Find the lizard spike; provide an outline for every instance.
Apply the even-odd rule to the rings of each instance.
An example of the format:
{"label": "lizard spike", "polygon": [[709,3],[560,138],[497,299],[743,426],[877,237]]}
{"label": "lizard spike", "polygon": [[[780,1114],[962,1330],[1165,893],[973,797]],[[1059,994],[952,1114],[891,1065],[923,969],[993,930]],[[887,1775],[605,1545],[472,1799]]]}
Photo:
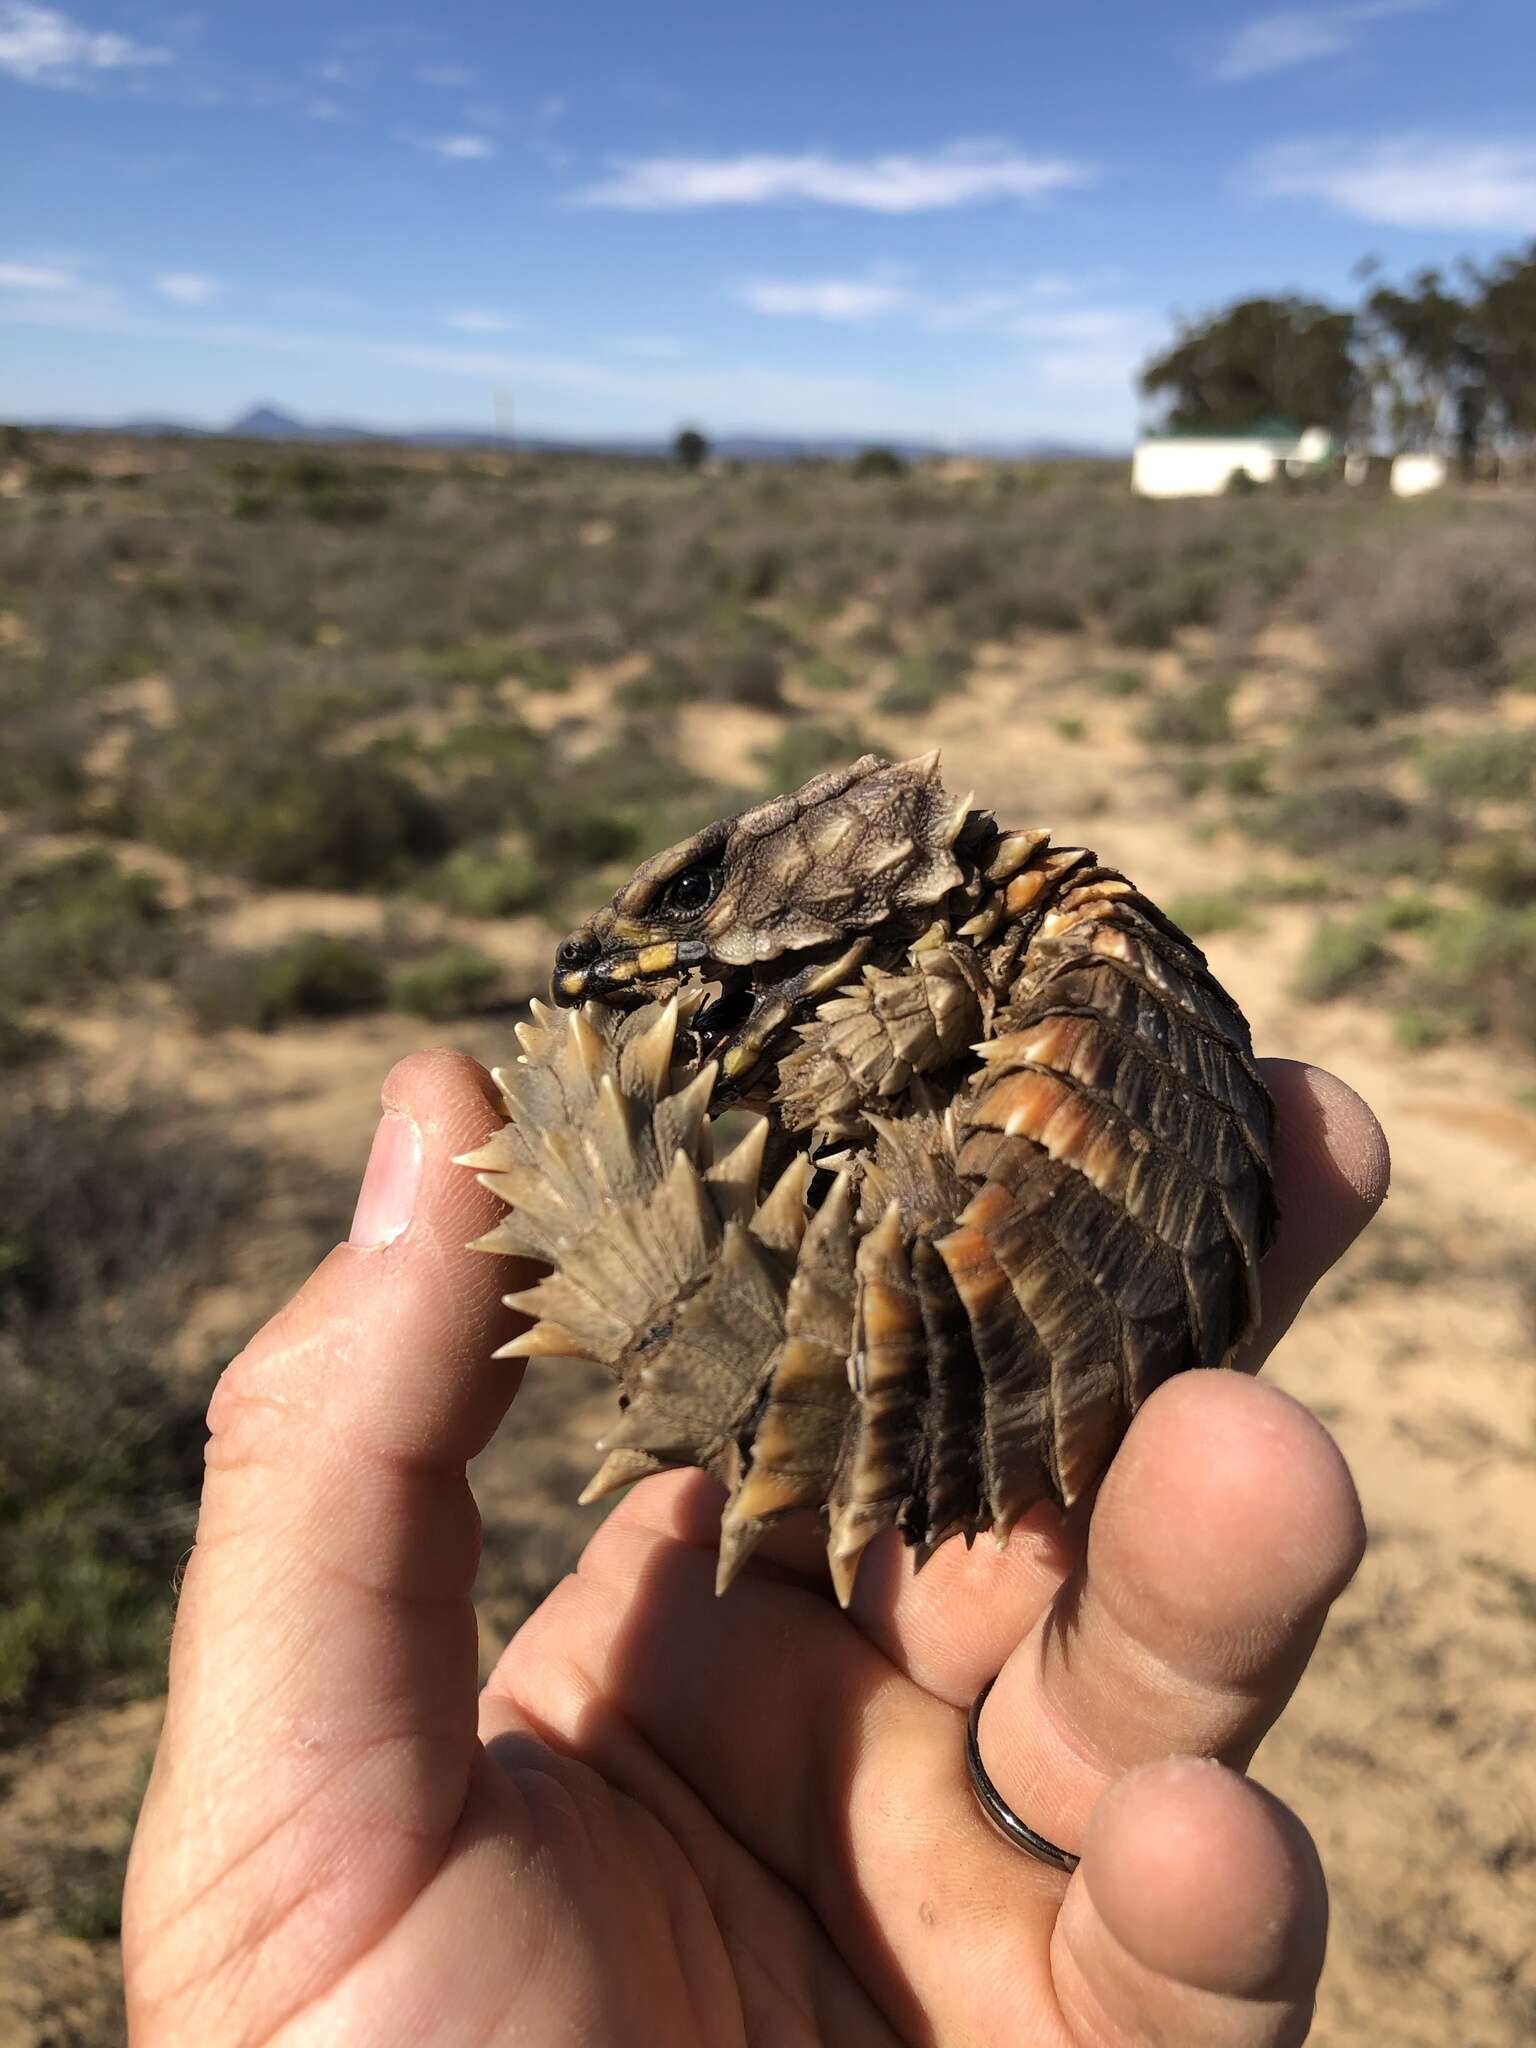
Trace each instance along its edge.
{"label": "lizard spike", "polygon": [[752,1234],[776,1250],[792,1255],[799,1248],[807,1226],[806,1197],[815,1168],[807,1154],[797,1155],[780,1175],[773,1188],[751,1219]]}
{"label": "lizard spike", "polygon": [[650,1100],[655,1101],[664,1093],[671,1068],[680,1008],[674,995],[659,1011],[654,1021],[625,1048],[625,1064]]}
{"label": "lizard spike", "polygon": [[756,1206],[770,1124],[767,1118],[759,1115],[736,1145],[707,1170],[706,1181],[718,1200],[728,1209],[731,1220],[747,1221]]}
{"label": "lizard spike", "polygon": [[[534,1324],[492,1354],[495,1359],[549,1357],[582,1357],[587,1355],[584,1345],[569,1331],[552,1321]],[[514,1298],[508,1297],[509,1306]]]}
{"label": "lizard spike", "polygon": [[586,1012],[595,1005],[566,1011],[568,1041],[573,1057],[591,1082],[602,1072],[605,1047],[603,1036]]}
{"label": "lizard spike", "polygon": [[957,801],[945,822],[943,833],[945,843],[952,846],[959,837],[974,807],[975,792],[973,788]]}
{"label": "lizard spike", "polygon": [[628,1449],[616,1449],[607,1454],[596,1472],[578,1497],[578,1504],[585,1506],[653,1474],[669,1469],[668,1462],[647,1452]]}

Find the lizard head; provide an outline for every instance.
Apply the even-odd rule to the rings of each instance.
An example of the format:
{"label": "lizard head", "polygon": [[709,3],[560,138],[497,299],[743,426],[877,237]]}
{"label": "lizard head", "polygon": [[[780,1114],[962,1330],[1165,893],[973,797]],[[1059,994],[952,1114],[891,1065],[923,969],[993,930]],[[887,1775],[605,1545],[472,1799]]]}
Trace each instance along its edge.
{"label": "lizard head", "polygon": [[885,943],[922,929],[943,897],[966,878],[953,849],[969,813],[969,797],[957,804],[939,782],[937,754],[893,765],[872,755],[814,778],[801,789],[716,823],[646,861],[605,906],[568,936],[556,950],[551,999],[564,1007],[592,1001],[625,1008],[669,996],[686,983],[718,985],[719,993],[692,1021],[700,1059],[719,1058],[726,1089],[738,1093],[784,1046],[808,1004],[846,980]]}

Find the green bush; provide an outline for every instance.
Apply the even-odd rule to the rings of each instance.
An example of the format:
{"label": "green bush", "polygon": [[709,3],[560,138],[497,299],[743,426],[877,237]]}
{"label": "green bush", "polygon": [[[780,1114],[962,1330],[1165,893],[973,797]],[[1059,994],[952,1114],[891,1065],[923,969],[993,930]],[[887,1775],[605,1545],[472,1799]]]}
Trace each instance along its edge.
{"label": "green bush", "polygon": [[175,1568],[190,1539],[202,1464],[207,1387],[163,1378],[155,1363],[191,1298],[227,1269],[227,1231],[251,1210],[256,1163],[223,1133],[205,1137],[168,1103],[142,1100],[130,1111],[44,1099],[12,1089],[0,1098],[0,1586],[0,1733],[13,1734],[32,1716],[68,1703],[105,1674],[158,1689],[163,1676]]}
{"label": "green bush", "polygon": [[1456,878],[1479,896],[1494,904],[1517,907],[1536,902],[1536,845],[1528,828],[1524,831],[1506,830],[1485,834],[1458,851],[1453,867]]}
{"label": "green bush", "polygon": [[707,685],[691,664],[672,654],[661,654],[653,657],[645,671],[622,682],[614,691],[614,701],[625,713],[640,714],[672,711],[682,705],[700,701],[707,693]]}
{"label": "green bush", "polygon": [[1146,689],[1146,676],[1140,669],[1116,668],[1100,672],[1094,679],[1097,687],[1104,695],[1116,698],[1123,698],[1140,694]]}
{"label": "green bush", "polygon": [[1185,931],[1196,938],[1209,935],[1255,930],[1259,922],[1241,898],[1216,892],[1201,892],[1176,896],[1165,906],[1168,917]]}
{"label": "green bush", "polygon": [[91,470],[78,463],[63,461],[39,463],[33,467],[28,478],[28,489],[45,494],[81,489],[91,486],[95,479]]}
{"label": "green bush", "polygon": [[447,851],[455,835],[442,808],[392,765],[368,753],[342,757],[323,753],[301,733],[259,732],[209,722],[175,727],[146,746],[121,794],[118,819],[123,829],[205,868],[233,873],[268,887],[352,889],[392,888]]}
{"label": "green bush", "polygon": [[1222,744],[1231,738],[1230,708],[1234,685],[1228,678],[1208,678],[1183,691],[1157,695],[1137,727],[1140,736],[1155,746],[1202,747]]}
{"label": "green bush", "polygon": [[1426,982],[1440,1009],[1458,1015],[1469,1029],[1504,1032],[1529,1044],[1536,1043],[1536,907],[1512,910],[1475,906],[1441,915],[1430,930]]}
{"label": "green bush", "polygon": [[1427,785],[1442,796],[1472,800],[1515,801],[1530,794],[1536,779],[1536,732],[1500,728],[1463,737],[1428,751],[1421,768]]}
{"label": "green bush", "polygon": [[457,945],[441,948],[395,976],[389,988],[392,1007],[429,1019],[444,1020],[466,1014],[483,1007],[504,976],[500,965],[472,947]]}
{"label": "green bush", "polygon": [[898,453],[886,446],[878,445],[864,448],[854,457],[849,472],[854,478],[862,481],[895,479],[903,477],[908,473],[908,464]]}
{"label": "green bush", "polygon": [[964,686],[969,670],[969,659],[962,650],[945,648],[907,657],[899,662],[895,676],[877,698],[875,707],[888,716],[921,716]]}
{"label": "green bush", "polygon": [[869,746],[857,729],[847,725],[834,726],[808,721],[789,726],[775,742],[759,751],[755,757],[770,793],[789,792],[824,770],[855,761]]}
{"label": "green bush", "polygon": [[32,1027],[6,1009],[0,1009],[0,1074],[14,1071],[34,1063],[52,1049],[53,1042],[49,1035]]}
{"label": "green bush", "polygon": [[545,892],[545,877],[529,851],[469,845],[457,849],[421,879],[421,893],[465,916],[486,919],[508,916],[537,907]]}
{"label": "green bush", "polygon": [[182,978],[182,993],[197,1022],[203,1029],[243,1028],[267,1032],[298,1018],[325,1019],[380,1009],[386,999],[386,975],[374,953],[354,940],[318,932],[301,934],[267,953],[214,956],[196,962]]}
{"label": "green bush", "polygon": [[1309,1001],[1326,1002],[1361,990],[1379,980],[1392,959],[1369,923],[1347,923],[1325,920],[1316,927],[1302,957],[1295,980],[1295,993]]}
{"label": "green bush", "polygon": [[123,870],[110,852],[92,849],[0,875],[0,1002],[15,1007],[99,996],[125,975],[168,973],[176,955],[177,934],[163,907],[158,883],[149,875]]}
{"label": "green bush", "polygon": [[1250,836],[1279,845],[1300,856],[1322,856],[1355,848],[1372,839],[1400,835],[1411,828],[1416,817],[1412,806],[1389,790],[1374,784],[1314,783],[1277,793],[1263,805],[1242,813],[1239,821]]}
{"label": "green bush", "polygon": [[808,688],[823,694],[841,693],[852,687],[854,679],[847,669],[840,664],[824,656],[815,656],[801,667],[801,679]]}

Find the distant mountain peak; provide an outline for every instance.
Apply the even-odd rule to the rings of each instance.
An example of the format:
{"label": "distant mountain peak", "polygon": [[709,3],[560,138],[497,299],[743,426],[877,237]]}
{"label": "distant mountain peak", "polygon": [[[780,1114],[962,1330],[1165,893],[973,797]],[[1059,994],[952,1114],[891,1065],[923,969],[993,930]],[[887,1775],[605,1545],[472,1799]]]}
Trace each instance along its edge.
{"label": "distant mountain peak", "polygon": [[306,430],[300,421],[271,404],[263,402],[252,407],[233,422],[227,431],[233,436],[250,438],[265,437],[289,439],[302,434]]}

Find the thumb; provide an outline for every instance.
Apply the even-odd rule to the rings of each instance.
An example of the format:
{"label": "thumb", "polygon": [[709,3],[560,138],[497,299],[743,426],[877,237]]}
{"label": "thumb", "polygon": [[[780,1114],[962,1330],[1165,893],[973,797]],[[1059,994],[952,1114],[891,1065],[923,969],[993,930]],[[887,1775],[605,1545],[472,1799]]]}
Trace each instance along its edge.
{"label": "thumb", "polygon": [[519,1368],[491,1357],[515,1325],[499,1298],[524,1280],[514,1265],[466,1249],[494,1223],[500,1205],[452,1160],[500,1124],[487,1075],[468,1057],[439,1050],[410,1057],[392,1071],[352,1233],[224,1374],[213,1400],[202,1512],[173,1640],[167,1722],[130,1874],[124,1936],[130,1955],[169,1944],[181,1952],[179,1982],[288,1941],[304,1951],[267,1980],[286,1984],[338,1961],[327,1935],[373,1937],[429,1877],[462,1806],[476,1744],[477,1640],[470,1594],[478,1557],[478,1522],[464,1467],[494,1432],[516,1388]]}

